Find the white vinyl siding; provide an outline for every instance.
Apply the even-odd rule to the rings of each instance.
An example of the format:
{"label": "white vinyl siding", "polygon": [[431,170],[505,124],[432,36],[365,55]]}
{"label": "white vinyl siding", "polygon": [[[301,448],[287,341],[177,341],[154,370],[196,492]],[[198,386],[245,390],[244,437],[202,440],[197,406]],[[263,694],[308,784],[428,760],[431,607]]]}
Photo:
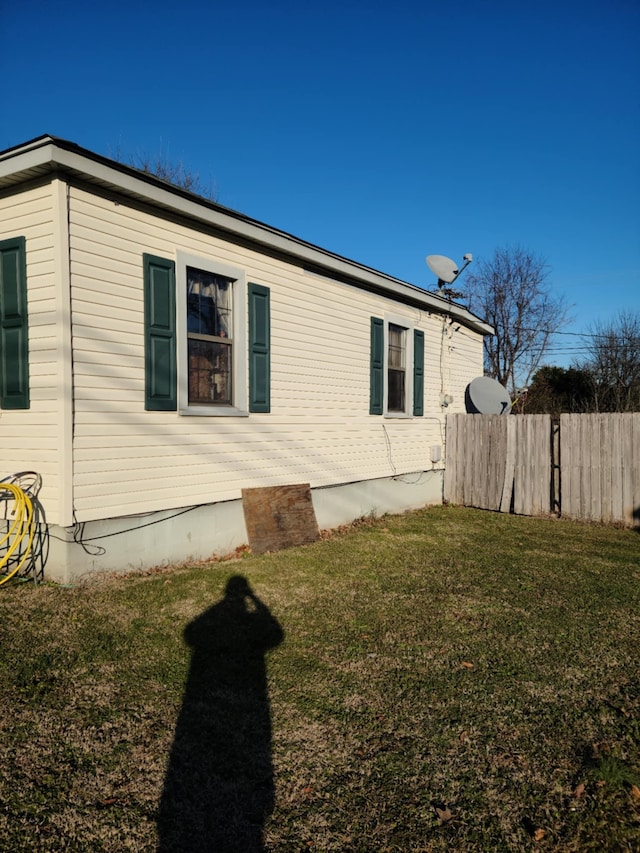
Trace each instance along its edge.
{"label": "white vinyl siding", "polygon": [[[74,434],[75,507],[79,521],[153,511],[239,498],[241,488],[303,482],[314,487],[430,470],[430,445],[442,443],[441,371],[447,376],[457,405],[469,380],[482,373],[482,337],[467,330],[441,352],[442,318],[378,295],[306,272],[300,267],[137,209],[73,188],[70,211],[75,413]],[[142,253],[177,261],[180,252],[210,259],[211,263],[243,270],[245,282],[255,282],[271,289],[271,412],[244,417],[190,418],[175,412],[145,412]],[[369,361],[370,317],[388,313],[425,332],[425,417],[386,421],[369,416]],[[233,343],[246,348],[246,340]],[[246,375],[235,380],[247,383]]]}
{"label": "white vinyl siding", "polygon": [[[472,379],[483,375],[483,357],[482,338],[457,322],[452,322],[447,318],[439,318],[440,331],[438,338],[441,343],[442,366],[441,371],[436,370],[439,381],[437,398],[433,405],[440,405],[440,382],[444,393],[453,397],[453,402],[443,409],[444,413],[462,413],[466,412],[464,394],[467,385]],[[440,354],[435,364],[439,365]]]}
{"label": "white vinyl siding", "polygon": [[56,251],[54,247],[54,204],[51,184],[0,198],[0,240],[23,236],[26,241],[26,261],[29,361],[29,408],[21,410],[0,410],[0,477],[26,470],[35,471],[42,475],[43,485],[39,496],[47,511],[47,522],[57,523],[59,519],[60,475],[59,471],[61,407],[58,390],[59,360],[59,333],[57,329],[55,278]]}

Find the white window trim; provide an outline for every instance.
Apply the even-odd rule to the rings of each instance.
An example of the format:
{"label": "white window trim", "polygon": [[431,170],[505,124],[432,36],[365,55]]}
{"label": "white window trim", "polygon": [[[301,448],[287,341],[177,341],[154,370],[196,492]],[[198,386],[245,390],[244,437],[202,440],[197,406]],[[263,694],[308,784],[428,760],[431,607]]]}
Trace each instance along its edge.
{"label": "white window trim", "polygon": [[[396,315],[384,314],[384,366],[383,373],[384,377],[383,392],[383,416],[387,418],[400,419],[413,418],[413,377],[414,361],[413,357],[414,345],[414,332],[415,325],[405,317]],[[388,360],[389,324],[399,326],[406,330],[405,373],[405,411],[388,411]]]}
{"label": "white window trim", "polygon": [[[177,357],[178,391],[178,411],[180,415],[213,417],[248,416],[247,361],[246,308],[246,276],[243,270],[220,263],[214,259],[179,251],[176,254],[176,289]],[[233,279],[232,294],[233,335],[232,340],[232,363],[233,405],[188,405],[188,355],[186,294],[187,290],[187,267],[189,267]]]}

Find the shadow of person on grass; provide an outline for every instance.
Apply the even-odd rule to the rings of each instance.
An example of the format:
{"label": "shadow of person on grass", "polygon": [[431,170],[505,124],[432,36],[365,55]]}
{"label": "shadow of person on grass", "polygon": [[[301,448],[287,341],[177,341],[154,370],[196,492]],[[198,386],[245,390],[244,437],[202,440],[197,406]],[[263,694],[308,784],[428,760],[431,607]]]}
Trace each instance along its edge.
{"label": "shadow of person on grass", "polygon": [[237,575],[229,578],[223,599],[204,612],[186,627],[183,638],[192,651],[191,663],[168,765],[158,816],[159,853],[262,853],[264,824],[274,805],[274,788],[271,752],[271,727],[265,655],[267,651],[279,645],[284,635],[279,623],[251,589],[245,577]]}

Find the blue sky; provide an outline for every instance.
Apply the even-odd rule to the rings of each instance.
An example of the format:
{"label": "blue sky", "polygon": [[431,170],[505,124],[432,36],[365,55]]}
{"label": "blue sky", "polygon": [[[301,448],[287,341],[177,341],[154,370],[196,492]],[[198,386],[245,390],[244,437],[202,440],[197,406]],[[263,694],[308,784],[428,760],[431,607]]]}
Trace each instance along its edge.
{"label": "blue sky", "polygon": [[[635,0],[532,0],[459,3],[358,0],[242,2],[104,2],[0,0],[0,72],[4,96],[0,150],[48,132],[108,156],[160,154],[181,163],[215,186],[220,203],[342,255],[431,290],[436,280],[423,261],[427,254],[490,256],[496,246],[520,245],[547,259],[552,287],[574,305],[570,332],[585,332],[594,321],[612,319],[620,309],[640,310],[640,4]],[[551,363],[568,364],[581,340],[568,335],[556,338]]]}

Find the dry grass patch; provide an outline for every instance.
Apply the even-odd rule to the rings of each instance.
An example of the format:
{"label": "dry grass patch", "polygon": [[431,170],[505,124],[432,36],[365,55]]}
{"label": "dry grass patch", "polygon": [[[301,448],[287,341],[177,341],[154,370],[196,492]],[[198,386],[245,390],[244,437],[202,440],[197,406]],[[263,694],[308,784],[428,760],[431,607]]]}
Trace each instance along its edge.
{"label": "dry grass patch", "polygon": [[[0,849],[63,851],[181,850],[215,850],[320,851],[637,851],[640,829],[640,695],[640,599],[638,571],[640,537],[633,531],[500,515],[445,507],[362,523],[302,549],[138,576],[114,577],[73,589],[19,585],[0,591],[0,693],[4,707],[0,727]],[[261,640],[261,654],[219,603],[230,575],[243,574],[259,598],[256,624],[279,624],[285,636]],[[167,814],[180,825],[181,784],[188,793],[188,833],[167,828]]]}

